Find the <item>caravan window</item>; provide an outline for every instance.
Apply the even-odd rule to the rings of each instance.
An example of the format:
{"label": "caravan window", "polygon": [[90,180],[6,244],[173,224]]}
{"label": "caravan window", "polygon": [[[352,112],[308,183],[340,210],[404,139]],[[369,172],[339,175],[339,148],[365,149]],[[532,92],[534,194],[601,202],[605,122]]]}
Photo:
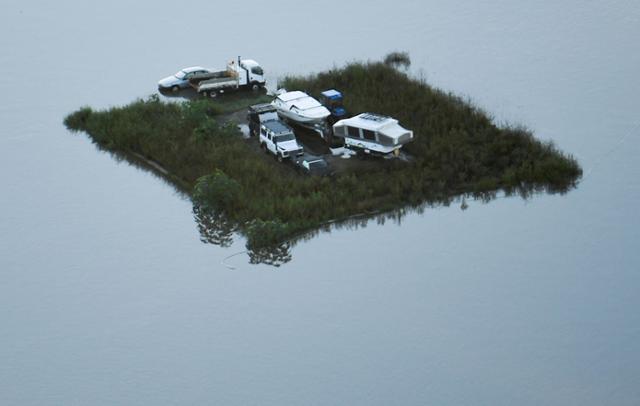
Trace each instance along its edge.
{"label": "caravan window", "polygon": [[334,130],[335,134],[335,135],[344,137],[345,135],[346,137],[346,131],[345,126],[336,126]]}
{"label": "caravan window", "polygon": [[358,138],[360,138],[360,132],[359,128],[352,127],[348,126],[347,128],[349,137]]}
{"label": "caravan window", "polygon": [[393,146],[394,144],[394,139],[392,139],[392,138],[382,134],[379,134],[379,143],[385,146]]}
{"label": "caravan window", "polygon": [[372,141],[376,141],[376,137],[374,132],[369,130],[363,129],[362,131],[364,139]]}

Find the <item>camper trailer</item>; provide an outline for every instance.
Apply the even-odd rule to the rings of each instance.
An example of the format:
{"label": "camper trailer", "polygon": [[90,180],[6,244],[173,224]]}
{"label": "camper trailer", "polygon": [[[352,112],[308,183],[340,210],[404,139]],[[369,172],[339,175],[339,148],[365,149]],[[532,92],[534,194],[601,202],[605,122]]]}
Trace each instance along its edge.
{"label": "camper trailer", "polygon": [[363,113],[351,118],[340,120],[333,125],[333,131],[335,136],[344,138],[346,147],[364,152],[364,153],[385,155],[390,154],[398,155],[401,148],[413,139],[413,132],[400,126],[397,120],[389,117],[371,113]]}

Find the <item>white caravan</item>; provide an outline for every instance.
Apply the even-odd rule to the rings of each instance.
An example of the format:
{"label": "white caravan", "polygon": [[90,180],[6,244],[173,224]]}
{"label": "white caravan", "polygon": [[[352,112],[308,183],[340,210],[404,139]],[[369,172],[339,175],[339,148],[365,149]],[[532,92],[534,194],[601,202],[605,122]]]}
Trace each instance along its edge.
{"label": "white caravan", "polygon": [[362,151],[366,153],[373,153],[386,155],[392,153],[397,156],[401,147],[413,139],[413,132],[404,128],[398,124],[397,120],[392,118],[376,114],[368,113],[363,113],[351,118],[340,120],[333,125],[333,131],[335,136],[344,137],[346,147]]}

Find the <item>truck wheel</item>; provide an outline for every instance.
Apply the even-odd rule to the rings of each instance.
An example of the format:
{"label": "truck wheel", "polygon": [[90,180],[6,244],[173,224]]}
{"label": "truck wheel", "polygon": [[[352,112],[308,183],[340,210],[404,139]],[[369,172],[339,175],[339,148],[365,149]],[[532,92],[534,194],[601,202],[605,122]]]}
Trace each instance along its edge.
{"label": "truck wheel", "polygon": [[253,84],[252,82],[251,89],[253,92],[257,92],[260,88],[259,84],[255,82]]}

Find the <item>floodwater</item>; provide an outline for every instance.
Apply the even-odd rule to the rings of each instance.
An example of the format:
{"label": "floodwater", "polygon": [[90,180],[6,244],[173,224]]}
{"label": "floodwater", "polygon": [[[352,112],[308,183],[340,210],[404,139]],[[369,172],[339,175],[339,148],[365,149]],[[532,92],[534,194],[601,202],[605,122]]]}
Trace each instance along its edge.
{"label": "floodwater", "polygon": [[[640,7],[637,1],[439,2],[416,1],[232,2],[48,2],[5,0],[0,29],[0,337],[0,405],[338,405],[637,405],[640,401],[640,215],[639,127],[640,59]],[[469,98],[493,114],[498,123],[520,123],[578,158],[586,173],[578,188],[564,195],[501,198],[485,203],[467,200],[468,210],[460,210],[460,203],[409,214],[399,223],[369,221],[366,227],[336,229],[295,244],[282,267],[250,264],[243,239],[236,236],[228,247],[202,243],[190,202],[160,178],[96,149],[85,135],[71,135],[62,125],[63,116],[83,105],[104,108],[154,93],[156,80],[188,65],[220,66],[238,54],[259,60],[273,82],[285,74],[318,71],[353,60],[376,59],[395,49],[411,52],[413,75]]]}

